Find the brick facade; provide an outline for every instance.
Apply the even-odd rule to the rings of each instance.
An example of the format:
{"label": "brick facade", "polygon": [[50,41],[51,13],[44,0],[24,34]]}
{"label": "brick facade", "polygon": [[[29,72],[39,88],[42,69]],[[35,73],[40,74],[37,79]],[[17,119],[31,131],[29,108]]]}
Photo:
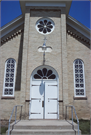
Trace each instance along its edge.
{"label": "brick facade", "polygon": [[[22,31],[20,35],[15,36],[14,38],[9,40],[10,41],[3,42],[2,46],[0,48],[0,58],[1,56],[0,67],[1,74],[0,83],[0,96],[1,94],[0,103],[0,114],[2,119],[9,119],[11,111],[12,111],[14,105],[21,104],[23,105],[23,114],[27,116],[27,120],[28,119],[29,107],[29,102],[26,102],[26,100],[30,100],[30,78],[32,73],[34,69],[43,64],[43,54],[39,52],[38,51],[38,46],[42,46],[43,42],[44,36],[38,33],[35,28],[35,23],[36,25],[37,20],[43,17],[48,17],[53,20],[55,24],[55,28],[53,32],[50,34],[46,36],[47,40],[47,46],[51,46],[52,48],[52,52],[50,53],[46,53],[46,58],[45,65],[48,65],[54,68],[57,72],[59,76],[59,100],[64,102],[59,102],[59,116],[60,120],[64,115],[65,117],[65,107],[63,106],[70,104],[75,106],[77,113],[79,118],[89,118],[90,116],[90,111],[89,107],[91,107],[90,102],[91,104],[91,100],[90,96],[91,94],[90,87],[91,89],[90,82],[90,75],[91,71],[90,66],[90,47],[86,42],[80,41],[75,37],[73,37],[67,32],[65,31],[67,30],[66,25],[66,21],[65,8],[57,9],[54,10],[49,8],[40,11],[39,9],[34,10],[27,6],[25,15],[24,32]],[[14,93],[15,99],[2,99],[3,85],[4,75],[5,65],[5,61],[9,58],[14,58],[16,61],[16,74],[15,91]],[[78,58],[82,59],[84,63],[85,77],[85,87],[87,100],[83,99],[84,100],[75,100],[74,97],[74,86],[73,67],[73,63],[75,59],[77,59]],[[80,33],[78,34],[82,36]]]}

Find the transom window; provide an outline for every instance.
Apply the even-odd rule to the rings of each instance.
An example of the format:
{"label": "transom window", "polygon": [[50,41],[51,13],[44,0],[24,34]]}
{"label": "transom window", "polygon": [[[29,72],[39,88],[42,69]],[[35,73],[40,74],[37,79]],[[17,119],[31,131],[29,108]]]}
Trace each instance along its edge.
{"label": "transom window", "polygon": [[3,95],[6,96],[13,96],[14,94],[14,90],[15,76],[15,69],[16,63],[14,59],[11,58],[7,60],[5,64],[5,70],[4,83]]}
{"label": "transom window", "polygon": [[54,73],[51,69],[43,68],[38,70],[37,71],[34,75],[33,78],[36,79],[56,79],[56,75]]}
{"label": "transom window", "polygon": [[85,83],[84,70],[84,64],[82,60],[78,59],[77,58],[74,62],[74,88],[76,98],[78,95],[78,97],[81,96],[85,96]]}
{"label": "transom window", "polygon": [[51,19],[47,18],[43,18],[39,19],[36,23],[36,30],[40,33],[44,35],[49,34],[52,32],[53,32],[54,28],[54,23]]}

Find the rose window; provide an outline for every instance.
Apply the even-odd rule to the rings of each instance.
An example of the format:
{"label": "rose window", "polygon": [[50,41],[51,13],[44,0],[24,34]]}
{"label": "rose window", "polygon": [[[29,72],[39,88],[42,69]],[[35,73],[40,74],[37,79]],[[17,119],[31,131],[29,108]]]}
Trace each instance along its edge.
{"label": "rose window", "polygon": [[56,76],[51,69],[44,68],[42,69],[36,70],[38,71],[34,74],[33,78],[36,79],[56,79]]}
{"label": "rose window", "polygon": [[45,18],[41,18],[43,19],[39,19],[36,24],[36,28],[39,33],[46,35],[46,34],[50,34],[54,29],[54,23],[51,19]]}

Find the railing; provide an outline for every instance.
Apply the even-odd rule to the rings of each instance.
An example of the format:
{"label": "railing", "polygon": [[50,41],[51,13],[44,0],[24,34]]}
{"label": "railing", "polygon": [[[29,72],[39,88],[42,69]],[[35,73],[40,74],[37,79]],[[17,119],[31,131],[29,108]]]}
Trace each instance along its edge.
{"label": "railing", "polygon": [[79,122],[76,112],[75,107],[71,105],[66,105],[66,115],[65,119],[67,120],[67,107],[70,107],[71,109],[72,122],[72,124],[71,122],[73,128],[74,130],[73,118],[73,110],[74,110],[77,121],[78,125],[78,135],[79,135]]}
{"label": "railing", "polygon": [[[15,121],[14,126],[16,123],[17,112],[17,108],[18,106],[21,107],[20,118],[19,122],[21,120],[22,112],[22,107],[24,106],[20,105],[18,105],[14,106],[14,107],[11,114],[9,121],[8,130],[8,135],[10,134],[10,124],[12,116],[14,112],[15,109],[15,120],[14,123]],[[18,122],[18,121],[17,120],[17,122]]]}

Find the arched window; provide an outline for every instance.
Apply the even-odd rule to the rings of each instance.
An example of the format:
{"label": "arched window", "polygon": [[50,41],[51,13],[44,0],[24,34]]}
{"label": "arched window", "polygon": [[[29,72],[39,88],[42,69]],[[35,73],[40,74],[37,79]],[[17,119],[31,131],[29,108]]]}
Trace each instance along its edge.
{"label": "arched window", "polygon": [[7,60],[5,64],[5,71],[4,80],[3,93],[4,96],[14,96],[14,92],[15,80],[15,73],[16,65],[16,61],[13,59],[11,58]]}
{"label": "arched window", "polygon": [[84,64],[82,60],[78,59],[77,58],[74,62],[74,93],[75,97],[82,97],[86,96],[85,93],[85,82],[84,69]]}
{"label": "arched window", "polygon": [[50,69],[44,68],[40,68],[42,69],[38,69],[34,75],[33,78],[36,79],[47,79],[45,80],[51,79],[55,80],[56,78],[56,76],[52,70]]}

